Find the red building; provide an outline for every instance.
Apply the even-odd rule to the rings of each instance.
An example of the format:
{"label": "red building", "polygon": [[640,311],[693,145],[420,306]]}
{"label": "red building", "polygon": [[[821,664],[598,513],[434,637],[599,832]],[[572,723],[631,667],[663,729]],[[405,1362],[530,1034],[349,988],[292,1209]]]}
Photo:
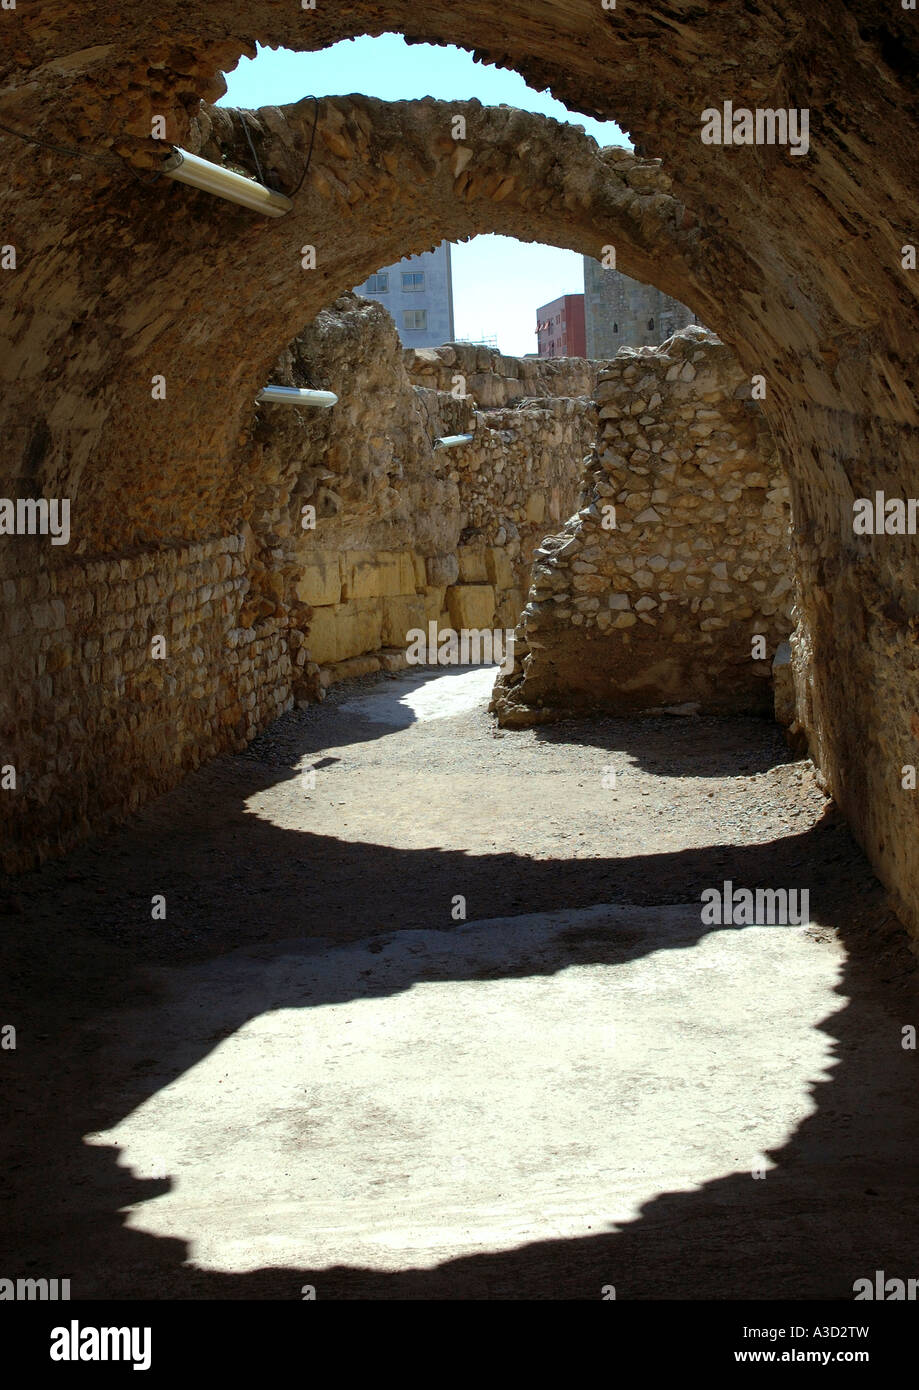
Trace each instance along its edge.
{"label": "red building", "polygon": [[586,357],[585,311],[583,293],[562,296],[537,309],[538,355],[542,357]]}

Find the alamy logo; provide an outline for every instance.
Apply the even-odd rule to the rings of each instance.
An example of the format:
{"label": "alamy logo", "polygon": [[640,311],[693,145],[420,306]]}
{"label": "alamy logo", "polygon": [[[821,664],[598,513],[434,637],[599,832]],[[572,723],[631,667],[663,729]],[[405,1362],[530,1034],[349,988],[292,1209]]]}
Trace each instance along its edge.
{"label": "alamy logo", "polygon": [[730,100],[723,102],[723,109],[708,108],[701,113],[702,129],[700,133],[702,142],[711,145],[789,145],[791,156],[805,156],[809,149],[809,109],[734,108]]}
{"label": "alamy logo", "polygon": [[427,635],[421,628],[410,629],[406,634],[406,659],[409,665],[448,665],[499,664],[503,673],[508,674],[513,668],[513,653],[514,631],[510,629],[492,631],[484,629],[439,630],[436,622],[432,620],[428,625]]}
{"label": "alamy logo", "polygon": [[860,498],[853,501],[853,532],[857,535],[905,535],[915,535],[917,531],[917,515],[919,511],[919,499],[885,498],[884,491],[876,491],[874,499]]}
{"label": "alamy logo", "polygon": [[765,889],[734,889],[731,881],[725,881],[722,889],[710,888],[701,893],[701,922],[706,925],[801,925],[809,920],[809,890]]}
{"label": "alamy logo", "polygon": [[66,545],[70,538],[70,499],[44,498],[15,500],[0,497],[0,535],[51,535],[52,545]]}
{"label": "alamy logo", "polygon": [[78,1320],[71,1320],[69,1327],[59,1326],[51,1329],[50,1359],[57,1361],[131,1361],[135,1370],[147,1370],[151,1364],[151,1327],[81,1327]]}
{"label": "alamy logo", "polygon": [[853,1286],[854,1301],[916,1301],[919,1287],[919,1279],[913,1278],[906,1280],[895,1278],[886,1278],[884,1271],[875,1270],[874,1281],[866,1277],[856,1279]]}
{"label": "alamy logo", "polygon": [[0,1278],[0,1301],[16,1300],[29,1301],[47,1301],[70,1300],[70,1278],[59,1279],[16,1279]]}

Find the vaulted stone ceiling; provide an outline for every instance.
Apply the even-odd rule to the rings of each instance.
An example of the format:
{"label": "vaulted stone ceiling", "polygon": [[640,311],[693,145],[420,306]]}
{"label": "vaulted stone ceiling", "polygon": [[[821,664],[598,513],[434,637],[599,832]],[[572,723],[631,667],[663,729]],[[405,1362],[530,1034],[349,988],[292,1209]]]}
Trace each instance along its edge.
{"label": "vaulted stone ceiling", "polygon": [[[16,178],[3,223],[26,263],[11,290],[24,306],[13,327],[13,348],[34,372],[63,375],[67,340],[96,379],[76,381],[63,404],[71,425],[17,409],[12,446],[36,453],[45,433],[65,429],[70,459],[81,475],[120,386],[118,353],[144,370],[152,343],[163,353],[188,336],[199,346],[200,387],[217,388],[211,412],[224,454],[227,411],[304,319],[375,265],[444,236],[496,229],[591,250],[615,241],[622,267],[684,298],[771,384],[767,410],[791,414],[869,410],[874,418],[916,426],[917,408],[903,366],[915,351],[910,332],[918,278],[902,274],[898,247],[916,233],[909,210],[916,171],[916,65],[919,43],[915,18],[889,4],[722,6],[672,2],[604,10],[592,0],[492,5],[350,5],[304,10],[293,4],[180,4],[167,2],[129,17],[115,5],[43,4],[4,15],[6,88],[0,118],[17,129],[94,154],[108,163],[73,160],[3,137]],[[347,35],[392,29],[423,39],[458,42],[509,65],[579,109],[618,120],[647,155],[661,157],[677,197],[699,219],[686,266],[687,238],[665,250],[653,202],[638,245],[603,197],[595,159],[576,151],[576,135],[534,118],[480,115],[470,126],[471,183],[458,193],[449,177],[456,152],[435,108],[362,106],[355,164],[346,168],[353,201],[339,200],[322,180],[322,161],[341,172],[341,158],[323,138],[348,115],[325,102],[315,161],[294,213],[277,227],[192,194],[134,182],[125,165],[157,167],[163,148],[149,137],[151,115],[165,114],[169,139],[195,146],[200,101],[222,91],[220,71],[260,42],[314,48]],[[700,111],[730,96],[738,102],[810,109],[812,150],[803,160],[776,146],[725,149],[701,144]],[[309,103],[268,124],[269,166],[289,188],[299,177],[314,107]],[[821,511],[818,492],[842,483],[838,458],[808,458],[810,447],[795,452],[810,506]],[[327,254],[314,281],[290,274],[290,245],[301,235]],[[250,163],[242,132],[221,112],[215,129]],[[506,175],[519,181],[502,206],[492,198]],[[87,347],[88,326],[102,320],[107,340]],[[223,391],[208,359],[218,340]],[[237,346],[227,321],[235,315],[245,335]],[[208,443],[206,425],[189,446]],[[379,158],[386,147],[394,173]]]}
{"label": "vaulted stone ceiling", "polygon": [[[918,242],[919,19],[892,0],[714,4],[680,0],[603,8],[596,0],[536,0],[318,5],[314,11],[268,0],[168,0],[143,8],[69,1],[2,12],[3,124],[98,158],[79,160],[2,136],[8,185],[2,206],[3,241],[19,247],[21,270],[3,277],[6,470],[59,494],[66,485],[93,507],[92,545],[116,548],[135,539],[206,527],[233,510],[232,441],[243,433],[252,390],[280,347],[323,301],[379,264],[445,236],[504,230],[589,251],[612,241],[623,265],[689,303],[769,385],[764,404],[792,479],[802,603],[799,679],[816,759],[905,914],[919,927],[919,799],[899,791],[899,765],[919,762],[919,618],[914,537],[853,537],[852,500],[879,491],[899,497],[919,494],[917,371],[919,272],[904,269],[901,247]],[[650,197],[648,223],[631,212],[588,144],[536,118],[474,114],[470,141],[484,181],[457,188],[448,148],[439,153],[434,108],[337,103],[356,156],[350,172],[361,198],[320,191],[322,166],[335,160],[334,141],[322,140],[295,211],[277,226],[145,180],[163,155],[149,134],[151,115],[166,115],[168,139],[187,145],[200,138],[200,103],[221,93],[220,71],[260,42],[315,49],[348,35],[389,31],[474,48],[582,111],[619,121],[644,156],[661,158],[675,199],[695,221]],[[749,107],[807,109],[811,148],[804,158],[774,144],[728,148],[701,143],[700,113],[727,100]],[[309,102],[284,118],[264,116],[266,163],[293,186],[313,109]],[[330,263],[311,280],[291,266],[289,238],[327,248]],[[154,370],[177,382],[168,415],[148,394]],[[240,127],[221,115],[208,138],[226,137],[245,160]],[[373,159],[380,142],[387,144],[396,169]],[[511,174],[519,180],[499,202],[496,195]],[[207,450],[219,461],[212,471],[199,463]]]}
{"label": "vaulted stone ceiling", "polygon": [[[266,177],[277,187],[294,189],[312,156],[292,213],[272,220],[168,180],[142,182],[106,174],[103,186],[82,168],[66,202],[56,181],[12,200],[7,233],[20,249],[9,352],[20,359],[20,384],[34,372],[34,394],[15,408],[8,425],[13,452],[25,458],[50,433],[42,464],[58,489],[92,504],[91,549],[108,549],[233,524],[242,501],[233,463],[253,419],[252,402],[282,347],[326,304],[380,266],[441,240],[490,231],[561,244],[598,256],[605,244],[616,244],[619,267],[648,279],[662,266],[662,283],[714,310],[688,265],[699,232],[658,165],[622,150],[602,152],[579,131],[536,115],[471,103],[387,103],[356,97],[266,110],[244,118]],[[182,139],[206,158],[251,167],[252,155],[240,113],[205,106]],[[166,377],[165,400],[153,399],[150,382],[156,373]],[[452,139],[452,120],[466,119],[465,140]],[[303,247],[315,247],[315,268],[304,268]],[[75,164],[50,155],[66,179]],[[55,380],[50,393],[38,387],[51,374]],[[135,487],[142,467],[146,486]]]}

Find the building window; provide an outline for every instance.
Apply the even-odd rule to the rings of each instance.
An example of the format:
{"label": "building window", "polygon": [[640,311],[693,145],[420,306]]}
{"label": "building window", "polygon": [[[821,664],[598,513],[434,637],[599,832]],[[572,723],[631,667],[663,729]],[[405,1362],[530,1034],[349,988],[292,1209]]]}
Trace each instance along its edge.
{"label": "building window", "polygon": [[426,310],[411,310],[403,312],[403,326],[406,331],[422,331],[426,329],[427,325],[427,315]]}
{"label": "building window", "polygon": [[364,287],[366,292],[371,293],[387,293],[389,289],[389,277],[388,272],[381,272],[369,276]]}
{"label": "building window", "polygon": [[613,334],[619,334],[618,322],[614,322],[613,327]]}
{"label": "building window", "polygon": [[650,331],[654,331],[654,319],[650,318],[648,322],[648,327]]}
{"label": "building window", "polygon": [[402,272],[401,278],[402,288],[403,292],[422,292],[424,288],[425,277],[424,272]]}

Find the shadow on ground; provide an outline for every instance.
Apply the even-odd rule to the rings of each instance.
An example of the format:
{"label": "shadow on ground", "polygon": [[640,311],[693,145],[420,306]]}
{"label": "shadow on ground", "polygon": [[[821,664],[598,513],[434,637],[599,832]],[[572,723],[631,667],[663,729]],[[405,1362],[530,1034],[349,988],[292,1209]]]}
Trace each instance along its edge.
{"label": "shadow on ground", "polygon": [[[913,958],[860,853],[832,808],[813,829],[759,846],[719,844],[673,853],[581,860],[400,849],[281,829],[244,809],[253,793],[289,776],[298,761],[325,748],[308,725],[272,731],[250,754],[214,763],[116,834],[8,886],[4,924],[3,1018],[18,1029],[18,1050],[1,1054],[8,1096],[0,1196],[4,1276],[71,1277],[74,1297],[108,1298],[298,1298],[301,1284],[315,1284],[324,1298],[597,1298],[604,1283],[620,1285],[636,1298],[848,1298],[854,1281],[880,1268],[901,1278],[918,1274],[919,1202],[915,1180],[919,1138],[914,1052],[902,1050],[900,1029],[919,1020]],[[147,1235],[124,1225],[123,1208],[164,1191],[169,1181],[138,1179],[116,1164],[117,1151],[86,1145],[83,1135],[108,1128],[206,1055],[220,1039],[266,1009],[302,1005],[264,994],[265,963],[294,939],[307,949],[420,927],[449,928],[450,898],[462,891],[472,920],[615,902],[689,902],[726,876],[750,886],[790,883],[809,888],[813,921],[836,929],[848,953],[836,1013],[818,1025],[835,1040],[832,1074],[813,1086],[814,1112],[771,1158],[777,1166],[765,1182],[733,1172],[694,1191],[664,1192],[644,1205],[640,1218],[616,1231],[456,1259],[432,1269],[386,1274],[363,1268],[272,1268],[245,1274],[212,1273],[190,1266],[185,1242]],[[185,1038],[127,1074],[113,1074],[106,1063],[105,1016],[114,1008],[155,1005],[160,985],[154,967],[204,961],[245,948],[252,970],[217,1038]],[[716,720],[664,730],[616,721],[620,747],[652,764],[665,758],[674,775],[722,775],[775,762],[774,734],[766,729],[756,747]],[[615,941],[571,934],[571,963],[626,961],[646,948],[643,937]],[[338,744],[382,737],[386,731],[354,717],[336,726]],[[151,923],[149,903],[168,882],[169,919]],[[560,745],[585,733],[554,725],[539,735]],[[539,963],[523,958],[507,972],[538,973]],[[201,787],[214,791],[202,819]],[[455,978],[470,977],[458,951]],[[604,747],[602,730],[585,735]],[[764,977],[763,991],[782,986]]]}

